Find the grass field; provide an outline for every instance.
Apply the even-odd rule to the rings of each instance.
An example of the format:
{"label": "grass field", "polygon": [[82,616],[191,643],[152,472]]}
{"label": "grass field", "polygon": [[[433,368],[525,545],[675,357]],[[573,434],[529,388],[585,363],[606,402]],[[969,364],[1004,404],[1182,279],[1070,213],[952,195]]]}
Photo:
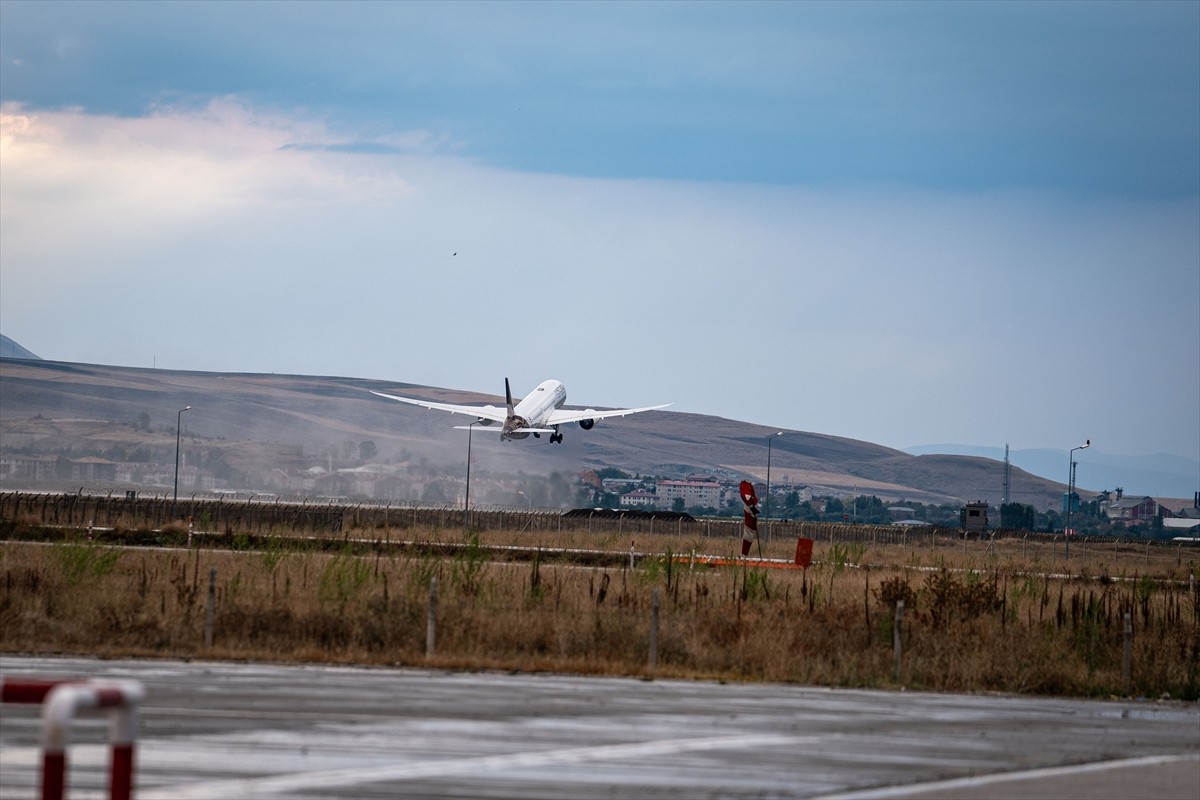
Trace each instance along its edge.
{"label": "grass field", "polygon": [[[89,543],[80,533],[55,542],[7,541],[0,545],[0,651],[297,661],[788,682],[820,685],[1097,696],[1132,695],[1200,699],[1200,607],[1194,582],[1196,550],[1118,545],[1073,545],[1067,562],[1059,545],[1010,539],[991,542],[934,539],[910,546],[818,541],[809,570],[695,566],[692,552],[733,557],[739,540],[664,535],[638,542],[634,567],[628,564],[629,536],[613,531],[526,534],[431,529],[349,531],[317,552],[296,537],[197,539],[196,547],[146,548]],[[578,564],[555,554],[565,548],[612,551],[605,565]],[[795,539],[768,544],[764,557],[789,560]],[[490,548],[513,545],[535,549],[518,562]],[[435,644],[428,648],[431,585],[436,578]],[[905,610],[896,636],[896,606],[902,599]],[[388,545],[403,540],[422,545],[400,549]]]}

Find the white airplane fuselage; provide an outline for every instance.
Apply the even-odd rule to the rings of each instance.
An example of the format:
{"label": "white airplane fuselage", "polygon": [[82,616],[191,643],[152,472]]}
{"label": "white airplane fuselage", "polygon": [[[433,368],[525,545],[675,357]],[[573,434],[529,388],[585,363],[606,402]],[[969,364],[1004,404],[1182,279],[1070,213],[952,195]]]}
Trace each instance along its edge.
{"label": "white airplane fuselage", "polygon": [[507,439],[523,439],[530,435],[528,431],[521,429],[545,429],[550,427],[549,419],[552,412],[562,407],[566,400],[566,387],[560,382],[550,378],[540,384],[514,407],[512,413],[504,424],[501,435]]}

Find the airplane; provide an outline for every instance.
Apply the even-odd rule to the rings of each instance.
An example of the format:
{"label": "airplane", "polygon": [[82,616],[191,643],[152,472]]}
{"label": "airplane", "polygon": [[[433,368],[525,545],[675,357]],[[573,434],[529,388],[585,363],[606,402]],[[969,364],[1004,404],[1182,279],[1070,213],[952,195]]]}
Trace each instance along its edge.
{"label": "airplane", "polygon": [[[598,419],[622,416],[665,408],[668,404],[629,409],[593,410],[565,410],[561,408],[566,400],[566,389],[562,383],[553,379],[545,380],[531,393],[514,406],[508,378],[505,378],[506,408],[500,408],[491,405],[471,406],[435,402],[397,396],[371,390],[374,395],[431,409],[476,416],[478,425],[486,426],[501,423],[501,440],[520,440],[532,435],[539,439],[542,433],[550,434],[550,443],[561,443],[564,435],[559,432],[559,425],[577,422],[583,430],[590,430]],[[471,429],[475,423],[465,426],[455,426],[456,429]]]}

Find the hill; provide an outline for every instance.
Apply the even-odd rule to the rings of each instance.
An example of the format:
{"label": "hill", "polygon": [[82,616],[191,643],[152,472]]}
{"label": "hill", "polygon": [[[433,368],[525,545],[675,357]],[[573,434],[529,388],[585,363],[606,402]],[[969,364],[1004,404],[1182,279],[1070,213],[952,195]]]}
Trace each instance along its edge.
{"label": "hill", "polygon": [[[139,447],[152,449],[160,460],[172,461],[177,418],[182,421],[186,463],[214,459],[238,476],[319,468],[356,454],[360,443],[371,443],[371,460],[383,464],[403,462],[410,471],[426,466],[430,474],[462,470],[468,445],[466,433],[452,428],[464,419],[371,396],[369,389],[465,403],[503,403],[503,398],[463,391],[346,377],[195,372],[0,358],[0,451],[101,456],[116,461],[128,459]],[[478,426],[471,442],[473,467],[494,473],[575,474],[586,469],[613,466],[634,474],[679,478],[694,474],[767,478],[767,437],[778,429],[718,417],[658,410],[596,425],[592,431],[564,427],[565,443],[553,446],[545,439],[501,443],[496,431]],[[887,500],[909,499],[927,503],[1002,500],[1003,464],[990,458],[949,455],[914,455],[867,442],[805,431],[786,431],[771,446],[771,483],[809,485],[818,494],[875,494]],[[1043,509],[1059,505],[1063,485],[1013,469],[1011,498]]]}
{"label": "hill", "polygon": [[[1143,456],[1117,455],[1106,453],[1094,445],[1089,449],[1076,455],[1078,481],[1090,487],[1123,488],[1126,495],[1187,498],[1200,486],[1200,461],[1162,453]],[[1012,449],[1010,462],[1035,475],[1056,477],[1067,473],[1067,454],[1063,450],[1037,449]],[[904,451],[916,455],[935,453],[978,456],[999,460],[1004,458],[1004,448],[951,444],[908,446]]]}

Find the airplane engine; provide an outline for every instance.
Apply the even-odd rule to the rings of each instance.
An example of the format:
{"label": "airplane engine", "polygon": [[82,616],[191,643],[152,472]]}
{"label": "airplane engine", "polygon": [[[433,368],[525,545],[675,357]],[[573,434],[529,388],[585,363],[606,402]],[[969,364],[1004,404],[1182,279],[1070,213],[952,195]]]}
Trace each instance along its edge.
{"label": "airplane engine", "polygon": [[589,430],[593,428],[595,424],[595,419],[585,419],[583,420],[579,420],[578,424],[581,428],[585,430]]}

